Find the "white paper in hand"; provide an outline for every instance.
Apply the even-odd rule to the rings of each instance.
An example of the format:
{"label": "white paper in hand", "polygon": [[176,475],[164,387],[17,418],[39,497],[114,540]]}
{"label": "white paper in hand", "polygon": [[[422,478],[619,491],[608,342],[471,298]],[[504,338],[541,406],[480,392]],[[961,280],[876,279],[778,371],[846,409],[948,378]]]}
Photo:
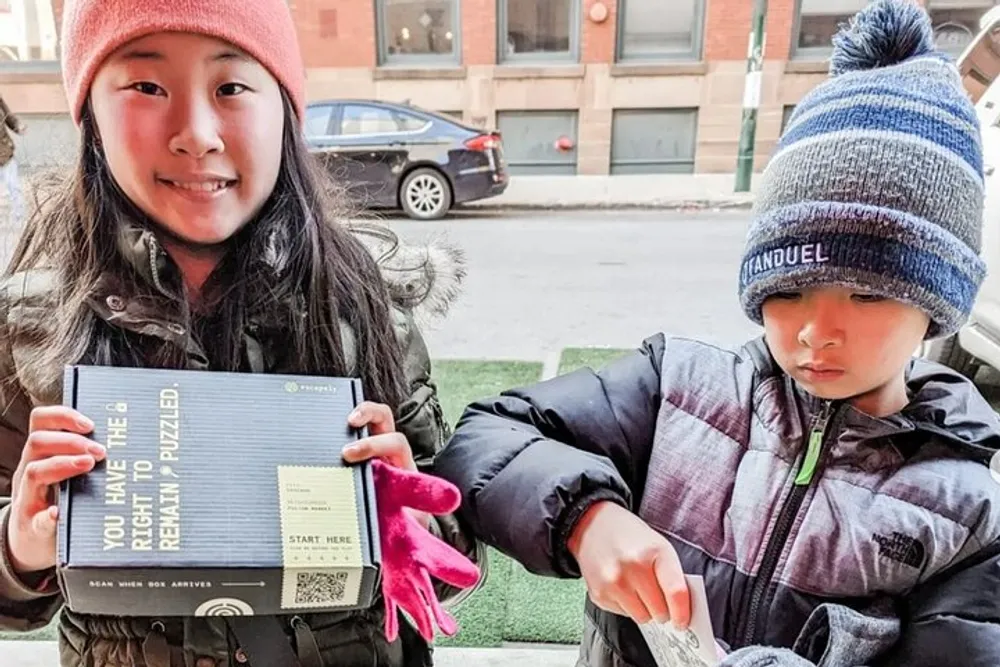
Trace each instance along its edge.
{"label": "white paper in hand", "polygon": [[720,663],[717,651],[705,590],[703,578],[699,576],[686,575],[690,594],[692,617],[688,629],[684,631],[679,630],[670,622],[662,624],[655,621],[639,626],[649,647],[658,667],[714,667]]}

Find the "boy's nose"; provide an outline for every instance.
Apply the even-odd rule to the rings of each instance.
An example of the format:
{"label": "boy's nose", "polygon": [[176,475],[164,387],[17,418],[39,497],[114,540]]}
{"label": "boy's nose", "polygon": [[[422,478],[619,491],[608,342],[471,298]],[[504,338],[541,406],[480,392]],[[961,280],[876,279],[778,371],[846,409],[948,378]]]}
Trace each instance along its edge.
{"label": "boy's nose", "polygon": [[801,328],[798,336],[800,344],[812,349],[820,349],[842,345],[844,338],[843,323],[839,321],[834,313],[826,312],[816,312],[806,320]]}

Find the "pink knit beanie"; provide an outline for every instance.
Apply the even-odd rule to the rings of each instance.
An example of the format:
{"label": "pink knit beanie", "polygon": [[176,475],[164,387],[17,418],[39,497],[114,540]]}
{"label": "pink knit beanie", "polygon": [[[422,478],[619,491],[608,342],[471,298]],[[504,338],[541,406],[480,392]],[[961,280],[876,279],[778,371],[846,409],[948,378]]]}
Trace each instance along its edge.
{"label": "pink knit beanie", "polygon": [[304,117],[305,97],[305,72],[296,32],[287,0],[65,0],[62,22],[62,69],[65,88],[74,122],[78,123],[94,77],[106,58],[118,48],[135,39],[161,31],[191,32],[222,39],[242,49],[261,63],[288,92],[295,104],[301,122]]}

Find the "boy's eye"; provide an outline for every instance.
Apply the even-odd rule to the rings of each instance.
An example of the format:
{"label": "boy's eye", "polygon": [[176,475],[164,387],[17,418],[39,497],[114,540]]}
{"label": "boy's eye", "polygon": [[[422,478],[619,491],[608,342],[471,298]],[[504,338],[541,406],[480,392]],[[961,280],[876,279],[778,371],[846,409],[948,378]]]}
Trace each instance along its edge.
{"label": "boy's eye", "polygon": [[800,298],[801,293],[797,292],[779,292],[772,295],[772,298],[784,300],[794,300]]}
{"label": "boy's eye", "polygon": [[150,82],[138,82],[129,87],[143,94],[148,95],[158,95],[165,94],[165,91],[159,86]]}
{"label": "boy's eye", "polygon": [[250,89],[246,86],[239,83],[226,83],[219,87],[218,91],[221,96],[235,96]]}
{"label": "boy's eye", "polygon": [[852,295],[853,299],[861,303],[875,303],[880,302],[885,300],[885,298],[879,295],[869,294],[865,294],[856,294]]}

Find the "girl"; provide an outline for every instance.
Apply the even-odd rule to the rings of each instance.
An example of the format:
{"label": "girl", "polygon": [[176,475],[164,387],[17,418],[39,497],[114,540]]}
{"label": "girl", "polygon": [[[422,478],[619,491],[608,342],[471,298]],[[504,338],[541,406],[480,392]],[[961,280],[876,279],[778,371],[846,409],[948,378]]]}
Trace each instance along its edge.
{"label": "girl", "polygon": [[[333,221],[328,201],[300,136],[306,86],[294,26],[285,0],[187,0],[182,3],[147,0],[69,0],[64,7],[62,65],[70,109],[82,137],[77,168],[29,224],[13,257],[0,297],[0,492],[13,496],[0,525],[0,627],[25,630],[45,625],[63,604],[54,578],[56,507],[52,504],[51,485],[89,470],[105,455],[102,446],[86,438],[93,425],[87,417],[59,405],[61,368],[69,363],[361,377],[368,400],[350,422],[372,433],[349,458],[354,461],[375,457],[409,471],[428,464],[448,435],[429,374],[428,353],[414,323],[413,307],[438,299],[441,279],[461,277],[453,258],[425,269],[423,282],[404,272],[390,286],[361,240]],[[165,667],[246,664],[247,656],[221,619],[116,619],[83,617],[66,609],[59,624],[62,667]],[[305,667],[430,665],[430,648],[406,622],[395,641],[385,639],[382,606],[370,610],[278,619]],[[419,515],[423,526],[474,559],[476,547],[451,516]],[[437,596],[452,600],[458,591],[438,585]]]}

